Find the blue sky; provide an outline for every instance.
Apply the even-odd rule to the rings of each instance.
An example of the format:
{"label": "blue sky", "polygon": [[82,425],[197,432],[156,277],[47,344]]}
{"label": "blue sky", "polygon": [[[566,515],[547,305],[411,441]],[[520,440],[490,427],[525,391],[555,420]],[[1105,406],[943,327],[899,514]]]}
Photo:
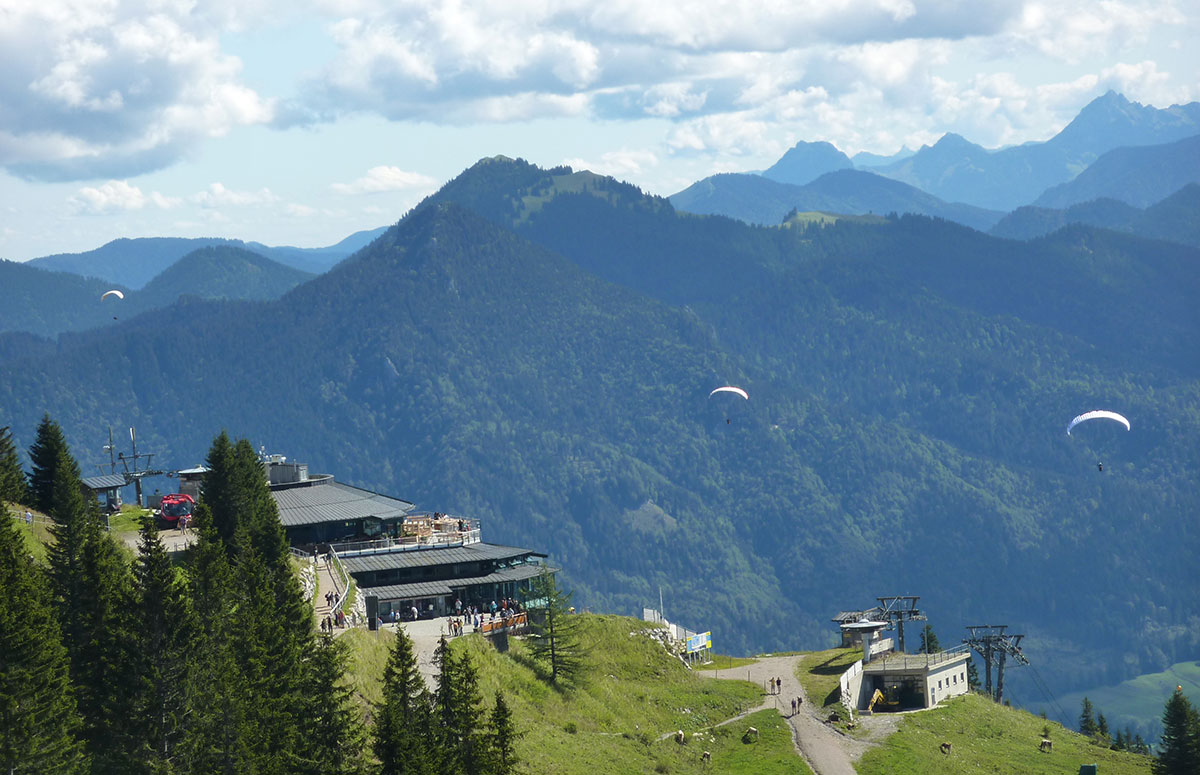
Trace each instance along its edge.
{"label": "blue sky", "polygon": [[827,140],[850,154],[863,150],[886,154],[931,143],[950,130],[988,147],[1048,139],[1088,102],[1110,89],[1159,108],[1200,98],[1200,8],[1194,0],[792,0],[671,2],[552,0],[485,2],[402,0],[86,0],[0,0],[0,257],[15,260],[89,249],[121,236],[220,236],[303,246],[328,245],[355,231],[394,223],[410,206],[482,157],[500,154],[608,173],[665,196],[715,172],[765,169],[798,140]]}

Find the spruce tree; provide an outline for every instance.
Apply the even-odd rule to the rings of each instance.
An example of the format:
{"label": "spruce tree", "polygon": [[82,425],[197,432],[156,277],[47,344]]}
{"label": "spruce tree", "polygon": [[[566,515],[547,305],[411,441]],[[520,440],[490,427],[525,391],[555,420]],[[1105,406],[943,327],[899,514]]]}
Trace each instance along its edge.
{"label": "spruce tree", "polygon": [[1097,733],[1098,727],[1094,715],[1094,708],[1089,698],[1085,696],[1081,703],[1081,711],[1079,719],[1079,732],[1087,737],[1094,737]]}
{"label": "spruce tree", "polygon": [[144,523],[134,575],[133,632],[134,643],[129,656],[135,677],[131,724],[139,733],[134,751],[137,771],[149,773],[166,771],[175,754],[182,736],[184,711],[186,663],[190,649],[191,614],[183,586],[160,539],[155,521],[151,519]]}
{"label": "spruce tree", "polygon": [[70,454],[61,427],[50,418],[49,414],[45,414],[37,429],[35,440],[29,451],[32,468],[29,483],[31,505],[44,513],[50,513],[53,507],[60,466],[69,466],[69,475],[77,482],[80,476],[79,468]]}
{"label": "spruce tree", "polygon": [[931,625],[927,624],[922,629],[920,636],[920,646],[919,653],[930,654],[940,652],[940,645]]}
{"label": "spruce tree", "polygon": [[981,684],[974,658],[967,660],[967,671],[968,687],[970,691],[979,691]]}
{"label": "spruce tree", "polygon": [[310,635],[313,629],[311,613],[303,623],[292,622],[276,604],[272,572],[250,544],[243,528],[234,539],[240,546],[234,568],[234,579],[239,601],[232,615],[231,643],[240,673],[239,685],[247,700],[245,707],[245,730],[251,763],[249,770],[261,774],[290,772],[293,763],[290,757],[302,749],[299,715],[307,706],[301,689],[306,682],[306,643],[293,631],[297,625],[306,627]]}
{"label": "spruce tree", "polygon": [[74,597],[65,608],[72,617],[61,622],[65,632],[71,633],[65,640],[71,660],[71,672],[76,688],[79,712],[83,722],[83,738],[92,759],[93,772],[104,773],[130,772],[133,767],[139,731],[127,723],[132,714],[136,675],[131,657],[134,647],[131,619],[133,599],[131,570],[115,541],[100,524],[94,509],[84,519],[85,538],[79,560],[79,580],[74,586]]}
{"label": "spruce tree", "polygon": [[515,752],[515,742],[519,735],[514,725],[511,712],[501,692],[497,691],[495,697],[495,704],[489,717],[487,733],[486,758],[484,770],[488,775],[513,775],[519,760]]}
{"label": "spruce tree", "polygon": [[55,773],[59,775],[74,775],[87,772],[87,760],[82,743],[77,736],[81,725],[69,676],[69,659],[62,643],[57,619],[53,615],[43,576],[26,555],[23,539],[8,515],[0,515],[0,772],[18,774]]}
{"label": "spruce tree", "polygon": [[1177,689],[1168,700],[1165,706],[1162,718],[1163,728],[1160,738],[1158,755],[1152,765],[1152,769],[1155,775],[1196,775],[1200,770],[1200,715],[1181,690]]}
{"label": "spruce tree", "polygon": [[571,612],[570,604],[572,595],[560,589],[553,573],[546,570],[534,579],[527,595],[527,608],[530,623],[529,627],[528,646],[531,656],[549,669],[551,683],[556,685],[560,681],[572,682],[578,678],[582,669],[584,653],[577,615]]}
{"label": "spruce tree", "polygon": [[1105,745],[1109,745],[1111,738],[1106,718],[1103,713],[1099,713],[1097,719],[1096,732],[1096,736],[1101,744]]}
{"label": "spruce tree", "polygon": [[7,426],[0,429],[0,503],[5,501],[18,504],[27,504],[29,499],[26,476],[21,467],[16,445]]}
{"label": "spruce tree", "polygon": [[436,714],[439,725],[436,731],[438,742],[438,772],[444,775],[472,775],[480,771],[486,742],[483,732],[482,698],[478,685],[478,673],[468,654],[456,656],[443,636],[433,656],[439,669],[435,697]]}
{"label": "spruce tree", "polygon": [[431,699],[423,678],[418,669],[412,642],[402,630],[397,630],[383,678],[382,701],[377,707],[373,738],[373,751],[380,764],[380,775],[432,775],[438,771],[435,766]]}
{"label": "spruce tree", "polygon": [[89,520],[98,519],[98,514],[89,510],[84,501],[75,463],[64,446],[56,451],[60,461],[47,469],[53,472],[54,484],[49,496],[50,502],[46,510],[53,522],[50,532],[54,539],[47,551],[50,589],[58,617],[64,628],[64,636],[69,651],[73,651],[70,641],[75,636],[76,630],[65,625],[78,619],[74,609],[81,597],[79,586],[81,582],[80,567]]}
{"label": "spruce tree", "polygon": [[323,634],[317,639],[306,670],[307,684],[301,688],[307,709],[301,716],[300,738],[302,742],[293,771],[299,775],[356,775],[365,771],[363,752],[365,738],[361,717],[354,703],[354,692],[346,679],[348,653],[344,642]]}
{"label": "spruce tree", "polygon": [[185,718],[176,771],[193,775],[238,775],[249,770],[249,753],[246,733],[246,704],[250,701],[243,689],[233,646],[233,617],[229,614],[238,604],[239,595],[235,590],[232,571],[224,545],[213,526],[208,506],[201,502],[195,510],[195,524],[199,539],[192,549],[190,594],[194,613],[194,628],[186,658],[185,699]]}

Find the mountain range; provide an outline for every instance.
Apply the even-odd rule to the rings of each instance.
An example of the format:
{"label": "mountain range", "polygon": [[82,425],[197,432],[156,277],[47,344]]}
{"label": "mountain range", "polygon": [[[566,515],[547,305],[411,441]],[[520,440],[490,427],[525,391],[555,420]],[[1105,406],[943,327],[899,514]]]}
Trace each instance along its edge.
{"label": "mountain range", "polygon": [[[132,290],[127,286],[117,286],[124,298],[100,297],[114,285],[108,281],[62,271],[48,271],[28,264],[0,261],[0,284],[6,289],[7,303],[0,307],[0,331],[17,331],[52,337],[62,333],[112,325],[118,321],[167,306],[186,296],[209,299],[263,300],[277,298],[315,275],[273,261],[257,253],[226,242],[196,249],[180,258],[156,276],[140,290]],[[127,259],[139,254],[135,252],[120,254]]]}
{"label": "mountain range", "polygon": [[989,232],[996,236],[1027,240],[1053,232],[1069,224],[1076,223],[1127,232],[1150,238],[1177,242],[1200,248],[1200,183],[1190,183],[1164,199],[1144,209],[1110,198],[1100,198],[1058,209],[1031,206],[1019,208],[1001,219]]}
{"label": "mountain range", "polygon": [[777,225],[792,211],[815,211],[831,213],[863,214],[910,213],[947,219],[984,231],[990,228],[1003,217],[1003,213],[962,204],[948,203],[907,184],[871,172],[849,169],[826,172],[805,185],[794,185],[756,175],[729,173],[709,177],[672,196],[669,201],[678,209],[697,214],[724,215],[753,224]]}
{"label": "mountain range", "polygon": [[[1056,208],[1108,196],[1142,208],[1159,201],[1190,182],[1200,182],[1200,102],[1160,109],[1134,103],[1112,91],[1089,103],[1066,127],[1049,140],[989,151],[952,132],[913,153],[903,149],[892,158],[857,153],[853,161],[829,143],[799,142],[762,174],[721,174],[703,179],[670,197],[677,208],[704,214],[723,214],[752,223],[775,224],[791,209],[852,213],[913,213],[943,217],[986,231],[1004,212],[1028,205]],[[881,184],[857,178],[857,190],[851,198],[824,190],[822,183],[828,173],[848,174],[856,163],[863,170],[907,185],[880,190]],[[801,192],[780,184],[803,187]]]}
{"label": "mountain range", "polygon": [[[221,301],[192,298],[98,330],[60,335],[55,345],[13,334],[0,336],[0,419],[24,445],[44,411],[61,423],[85,469],[98,457],[109,428],[137,424],[140,446],[168,466],[193,466],[221,428],[358,485],[483,520],[485,540],[546,550],[585,607],[629,614],[662,597],[673,620],[707,631],[730,653],[826,646],[836,638],[831,616],[890,594],[919,594],[943,643],[953,643],[966,624],[1008,623],[1035,666],[1005,677],[1012,695],[1033,704],[1042,684],[1058,692],[1113,682],[1195,656],[1200,595],[1193,516],[1199,512],[1200,355],[1197,351],[1200,250],[1078,224],[1027,242],[996,238],[945,220],[911,216],[770,228],[676,211],[669,201],[601,176],[496,157],[475,164],[351,258],[271,301]],[[1116,409],[1131,417],[1133,431],[1097,421],[1065,435],[1066,420],[1094,407]],[[750,399],[709,391],[727,383],[745,388]]]}
{"label": "mountain range", "polygon": [[234,239],[212,238],[125,238],[112,241],[94,250],[71,254],[59,254],[32,259],[26,262],[29,266],[97,278],[125,288],[138,289],[186,255],[203,247],[226,246],[241,248],[310,274],[320,274],[373,240],[385,230],[381,228],[357,232],[334,245],[321,248],[272,247],[253,242],[247,243]]}

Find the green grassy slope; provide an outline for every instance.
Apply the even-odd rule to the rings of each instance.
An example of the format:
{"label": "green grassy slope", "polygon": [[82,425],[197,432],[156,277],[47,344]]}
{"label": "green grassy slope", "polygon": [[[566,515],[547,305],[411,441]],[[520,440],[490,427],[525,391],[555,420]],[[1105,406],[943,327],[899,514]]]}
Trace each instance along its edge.
{"label": "green grassy slope", "polygon": [[1103,713],[1113,734],[1129,726],[1148,740],[1156,738],[1161,732],[1161,719],[1166,703],[1176,686],[1181,686],[1189,697],[1200,696],[1200,661],[1175,663],[1163,671],[1142,675],[1115,685],[1066,695],[1057,700],[1067,712],[1078,715],[1083,697],[1087,696],[1098,713]]}
{"label": "green grassy slope", "polygon": [[[641,631],[653,626],[624,616],[584,615],[583,630],[589,650],[584,678],[575,688],[563,690],[549,686],[531,663],[521,639],[512,638],[503,654],[481,636],[471,635],[455,640],[452,647],[470,652],[480,672],[480,685],[486,706],[493,704],[496,690],[504,692],[522,736],[516,746],[526,772],[591,775],[596,772],[723,773],[782,773],[809,772],[795,753],[787,722],[774,710],[757,712],[727,726],[716,725],[761,704],[761,689],[749,683],[714,679],[688,670]],[[379,701],[379,683],[390,644],[390,635],[354,631],[345,635],[353,656],[352,680],[363,700]],[[751,724],[761,730],[757,742],[744,742],[740,734]],[[677,729],[687,732],[687,742],[681,745],[668,736]],[[713,762],[707,767],[700,761],[703,751],[709,751]]]}
{"label": "green grassy slope", "polygon": [[[896,732],[864,755],[857,768],[859,775],[896,775],[904,773],[971,775],[1001,772],[1041,775],[1078,772],[1081,764],[1097,764],[1104,775],[1142,775],[1151,771],[1151,757],[1114,751],[1094,745],[1085,738],[1057,724],[1025,712],[993,703],[981,695],[969,694],[949,700],[935,709],[906,715]],[[1054,751],[1042,754],[1039,745],[1044,727],[1049,727]],[[941,742],[951,742],[952,750],[948,756],[939,751]]]}

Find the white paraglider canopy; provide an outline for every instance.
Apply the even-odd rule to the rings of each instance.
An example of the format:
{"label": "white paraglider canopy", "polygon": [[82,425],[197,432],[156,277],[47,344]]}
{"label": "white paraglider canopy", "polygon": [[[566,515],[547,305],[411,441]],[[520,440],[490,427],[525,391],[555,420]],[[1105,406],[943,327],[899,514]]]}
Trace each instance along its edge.
{"label": "white paraglider canopy", "polygon": [[1070,421],[1067,427],[1067,434],[1071,436],[1071,430],[1077,425],[1082,422],[1097,419],[1109,419],[1123,424],[1127,430],[1131,430],[1130,422],[1123,416],[1115,412],[1104,410],[1094,410],[1079,415]]}
{"label": "white paraglider canopy", "polygon": [[110,296],[114,296],[120,299],[124,299],[124,294],[119,290],[114,289],[105,292],[101,297],[101,301],[103,301]]}
{"label": "white paraglider canopy", "polygon": [[723,386],[717,388],[710,392],[710,397],[721,392],[730,392],[739,395],[743,398],[748,400],[749,397],[746,391],[739,387],[731,386]]}

